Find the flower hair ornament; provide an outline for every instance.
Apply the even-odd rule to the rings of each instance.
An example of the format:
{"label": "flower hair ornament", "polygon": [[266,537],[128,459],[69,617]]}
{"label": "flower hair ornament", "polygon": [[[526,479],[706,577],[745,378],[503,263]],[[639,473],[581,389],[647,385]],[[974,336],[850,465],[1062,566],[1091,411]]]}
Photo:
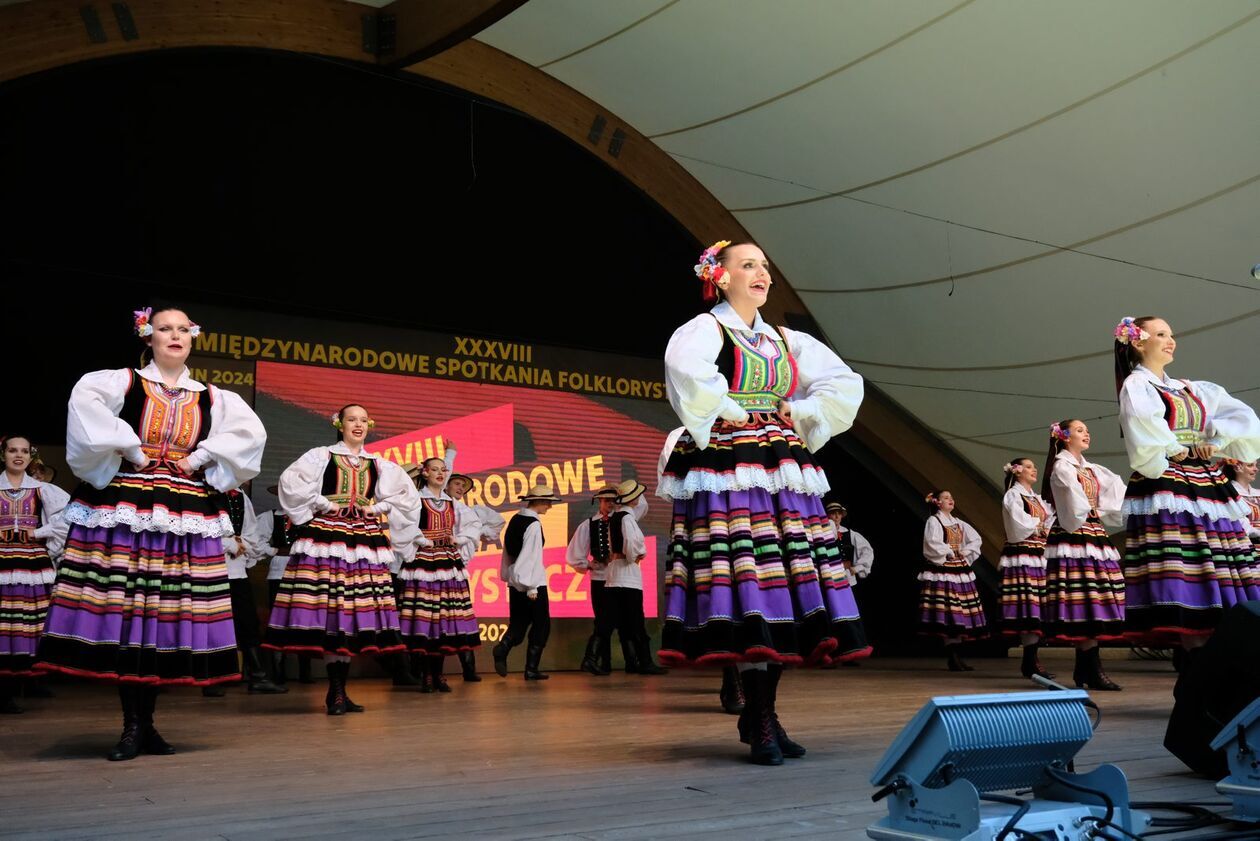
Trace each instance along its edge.
{"label": "flower hair ornament", "polygon": [[1132,342],[1145,340],[1150,338],[1150,334],[1146,331],[1137,325],[1133,317],[1124,317],[1117,325],[1114,331],[1115,340],[1121,344],[1128,346],[1132,344]]}
{"label": "flower hair ornament", "polygon": [[1049,432],[1052,439],[1056,439],[1060,441],[1067,442],[1070,438],[1070,430],[1063,428],[1057,421],[1050,426]]}
{"label": "flower hair ornament", "polygon": [[133,311],[134,317],[134,328],[138,337],[146,337],[151,336],[153,332],[153,328],[150,322],[152,314],[152,307],[146,307],[141,310]]}
{"label": "flower hair ornament", "polygon": [[726,272],[719,264],[717,256],[723,249],[730,245],[732,241],[722,240],[716,242],[701,253],[699,261],[694,267],[695,274],[703,283],[702,293],[705,303],[714,303],[718,298],[717,283]]}
{"label": "flower hair ornament", "polygon": [[939,499],[935,493],[929,492],[924,498],[925,503],[931,504],[935,504],[939,503]]}
{"label": "flower hair ornament", "polygon": [[[338,430],[343,430],[343,422],[338,411],[331,415],[330,419],[332,426]],[[367,421],[367,427],[370,429],[374,428],[376,424],[374,420],[369,418]]]}
{"label": "flower hair ornament", "polygon": [[[153,333],[153,329],[151,321],[153,310],[151,306],[141,310],[133,311],[134,319],[134,326],[137,336],[142,337],[150,337]],[[201,331],[201,326],[190,321],[189,335],[193,338],[199,337]]]}
{"label": "flower hair ornament", "polygon": [[1025,467],[1023,463],[1012,464],[1008,463],[1003,466],[1003,470],[1005,474],[1019,476],[1024,472]]}

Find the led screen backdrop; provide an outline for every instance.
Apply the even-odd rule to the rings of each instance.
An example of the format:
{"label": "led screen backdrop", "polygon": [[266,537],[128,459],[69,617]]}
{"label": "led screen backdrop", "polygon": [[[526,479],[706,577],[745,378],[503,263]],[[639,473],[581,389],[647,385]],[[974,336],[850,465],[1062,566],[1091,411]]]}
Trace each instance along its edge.
{"label": "led screen backdrop", "polygon": [[[475,479],[469,502],[491,506],[508,520],[519,507],[516,500],[530,485],[547,481],[564,500],[543,519],[554,618],[553,647],[579,656],[591,613],[587,578],[573,574],[564,562],[564,547],[580,520],[593,514],[592,489],[633,478],[649,486],[650,509],[642,524],[648,539],[649,558],[643,562],[646,616],[657,617],[669,512],[667,504],[653,496],[660,447],[677,422],[664,397],[661,360],[476,337],[200,307],[197,318],[205,326],[190,363],[194,377],[235,391],[253,403],[269,433],[261,476],[253,483],[252,498],[259,511],[278,507],[269,490],[285,467],[311,447],[333,443],[337,437],[329,416],[350,401],[365,404],[376,422],[367,447],[395,463],[408,464],[442,453],[445,438],[457,445],[456,469]],[[507,595],[498,573],[500,547],[486,542],[469,567],[474,599],[484,639],[493,643],[506,627]]]}
{"label": "led screen backdrop", "polygon": [[[281,437],[272,432],[267,451],[267,472],[279,471],[308,448],[333,441],[330,414],[347,402],[361,402],[377,422],[367,448],[396,463],[408,464],[444,454],[443,440],[456,444],[455,470],[470,475],[476,484],[466,501],[495,508],[508,520],[519,507],[515,500],[533,484],[548,483],[565,502],[553,507],[543,519],[553,618],[591,617],[587,578],[570,572],[564,561],[566,543],[579,522],[592,513],[590,494],[603,485],[634,477],[653,487],[657,460],[664,437],[662,430],[582,394],[261,361],[256,370],[256,407],[268,430],[285,430]],[[478,618],[507,617],[509,600],[499,577],[500,548],[485,543],[468,568]],[[657,615],[657,536],[665,533],[669,517],[662,501],[652,506],[643,525],[648,537],[649,559],[643,563],[646,615]]]}

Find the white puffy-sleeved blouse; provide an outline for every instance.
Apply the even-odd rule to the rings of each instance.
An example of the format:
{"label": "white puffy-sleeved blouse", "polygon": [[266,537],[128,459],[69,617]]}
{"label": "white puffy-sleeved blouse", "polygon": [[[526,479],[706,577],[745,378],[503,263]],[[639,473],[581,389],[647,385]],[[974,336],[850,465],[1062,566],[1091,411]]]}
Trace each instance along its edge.
{"label": "white puffy-sleeved blouse", "polygon": [[248,577],[248,570],[257,564],[260,559],[270,556],[270,520],[268,520],[268,530],[264,532],[262,523],[256,513],[249,496],[243,496],[244,510],[244,518],[239,545],[234,534],[225,534],[222,539],[229,579],[244,579]]}
{"label": "white puffy-sleeved blouse", "polygon": [[1120,421],[1131,468],[1149,479],[1156,479],[1168,469],[1170,458],[1185,454],[1191,446],[1202,443],[1215,446],[1219,455],[1248,462],[1260,457],[1260,420],[1250,406],[1234,398],[1218,385],[1204,381],[1190,381],[1158,376],[1140,364],[1124,381],[1120,395]]}
{"label": "white puffy-sleeved blouse", "polygon": [[524,531],[520,552],[515,556],[509,556],[506,551],[502,555],[500,567],[500,579],[519,591],[527,593],[548,586],[548,576],[544,560],[543,526],[537,512],[527,507],[521,507],[514,516],[528,517],[534,520]]}
{"label": "white puffy-sleeved blouse", "polygon": [[[1092,510],[1096,512],[1104,525],[1114,529],[1120,525],[1126,485],[1121,477],[1104,467],[1075,456],[1067,450],[1062,450],[1056,456],[1051,474],[1051,490],[1058,524],[1065,531],[1071,533],[1083,528]],[[1096,495],[1096,501],[1091,499],[1091,495]]]}
{"label": "white puffy-sleeved blouse", "polygon": [[400,553],[404,556],[420,541],[419,522],[420,495],[410,478],[398,465],[366,450],[354,454],[342,441],[333,445],[317,447],[307,451],[281,474],[278,485],[278,495],[281,507],[294,526],[310,522],[314,517],[334,512],[339,506],[322,494],[325,471],[332,456],[339,455],[374,460],[376,468],[376,481],[373,491],[372,511],[386,516],[394,555],[385,563],[393,563]]}
{"label": "white puffy-sleeved blouse", "polygon": [[[63,515],[70,498],[64,490],[52,484],[41,482],[24,473],[19,488],[12,490],[6,479],[0,474],[0,480],[3,484],[3,491],[13,491],[15,495],[35,489],[39,497],[39,523],[32,531],[33,538],[44,541],[44,547],[55,566],[59,561],[64,552],[65,541],[69,526]],[[0,570],[0,584],[22,584],[51,583],[55,578],[55,568],[37,571],[21,570]],[[0,529],[7,530],[20,527],[18,512],[14,511],[8,517],[0,518]]]}
{"label": "white puffy-sleeved blouse", "polygon": [[[1016,482],[1004,494],[1002,504],[1002,512],[1007,544],[1018,544],[1031,538],[1039,528],[1044,528],[1047,532],[1054,523],[1055,517],[1053,505],[1044,499],[1035,491],[1030,490]],[[1045,515],[1044,523],[1028,512],[1025,502],[1026,498],[1033,500],[1043,508]]]}
{"label": "white puffy-sleeved blouse", "polygon": [[[131,369],[94,371],[82,377],[73,389],[68,406],[66,458],[75,476],[99,489],[106,487],[119,471],[124,458],[134,466],[148,463],[138,431],[118,417],[133,376]],[[194,469],[203,469],[207,484],[222,492],[238,487],[258,474],[267,434],[257,416],[238,394],[192,380],[186,367],[177,383],[178,388],[194,392],[211,389],[210,432],[187,457]],[[139,377],[159,385],[163,383],[161,373],[154,362],[136,372]]]}
{"label": "white puffy-sleeved blouse", "polygon": [[961,561],[970,564],[980,557],[982,541],[977,531],[969,524],[950,515],[939,512],[929,517],[925,523],[923,541],[923,554],[926,561],[939,567],[955,561],[953,549],[948,540],[946,527],[960,527],[962,532]]}
{"label": "white puffy-sleeved blouse", "polygon": [[1260,490],[1234,480],[1233,485],[1238,492],[1241,500],[1248,508],[1246,523],[1248,534],[1253,538],[1260,538]]}
{"label": "white puffy-sleeved blouse", "polygon": [[720,418],[740,423],[748,417],[746,411],[729,396],[730,386],[716,364],[725,338],[719,325],[747,334],[762,334],[773,340],[783,339],[796,364],[798,379],[796,390],[788,397],[794,426],[808,447],[816,452],[830,439],[851,427],[863,397],[863,381],[828,347],[808,334],[784,328],[781,335],[758,314],[751,329],[727,302],[721,302],[707,314],[699,315],[677,329],[669,341],[665,356],[667,393],[670,403],[700,449],[708,446],[713,425]]}
{"label": "white puffy-sleeved blouse", "polygon": [[836,536],[846,533],[850,535],[854,552],[851,567],[848,571],[848,579],[851,586],[855,586],[859,579],[866,578],[873,568],[874,554],[873,546],[863,535],[842,525],[835,526]]}

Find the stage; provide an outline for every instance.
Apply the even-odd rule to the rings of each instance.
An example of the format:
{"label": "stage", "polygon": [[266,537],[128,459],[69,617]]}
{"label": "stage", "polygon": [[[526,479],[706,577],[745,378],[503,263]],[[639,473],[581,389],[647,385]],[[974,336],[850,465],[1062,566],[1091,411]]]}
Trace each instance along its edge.
{"label": "stage", "polygon": [[[717,703],[718,673],[677,670],[665,677],[558,673],[544,683],[525,683],[518,673],[469,685],[450,675],[451,695],[422,695],[375,679],[350,683],[353,698],[368,707],[366,714],[329,717],[322,712],[323,685],[292,684],[288,696],[250,696],[234,687],[225,699],[205,699],[194,689],[173,689],[159,698],[157,725],[180,754],[111,764],[102,758],[121,730],[116,695],[111,687],[60,683],[54,699],[27,701],[28,714],[0,718],[0,754],[5,762],[0,821],[5,839],[105,839],[437,838],[706,839],[822,837],[857,840],[885,808],[871,802],[867,776],[891,740],[929,695],[1030,690],[1013,660],[974,660],[974,674],[949,674],[938,660],[875,659],[856,669],[790,672],[784,679],[779,706],[788,731],[809,748],[809,756],[774,769],[752,766],[735,735],[735,717],[722,714]],[[1105,711],[1099,732],[1076,759],[1081,771],[1107,760],[1123,767],[1136,800],[1219,800],[1212,783],[1189,774],[1161,745],[1175,675],[1168,664],[1108,659],[1108,669],[1125,691],[1093,695]],[[1046,659],[1051,670],[1070,671],[1070,659]]]}

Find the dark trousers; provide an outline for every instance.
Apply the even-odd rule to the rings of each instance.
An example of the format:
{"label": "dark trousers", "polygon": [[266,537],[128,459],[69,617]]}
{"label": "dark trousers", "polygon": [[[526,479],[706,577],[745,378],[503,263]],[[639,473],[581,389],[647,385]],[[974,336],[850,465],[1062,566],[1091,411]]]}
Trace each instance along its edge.
{"label": "dark trousers", "polygon": [[643,642],[648,640],[645,624],[644,605],[644,595],[642,590],[628,587],[612,587],[605,590],[612,614],[612,620],[622,642],[632,644],[637,641]]}
{"label": "dark trousers", "polygon": [[237,648],[241,650],[256,647],[260,644],[260,631],[257,611],[251,583],[248,579],[229,579],[231,603]]}
{"label": "dark trousers", "polygon": [[514,587],[509,587],[509,606],[510,610],[509,625],[504,638],[510,647],[515,647],[525,641],[527,633],[530,646],[540,648],[546,645],[550,632],[550,619],[547,587],[539,587],[537,599],[531,600],[526,593],[518,590]]}
{"label": "dark trousers", "polygon": [[612,633],[617,628],[616,613],[616,605],[604,581],[591,580],[590,585],[590,590],[594,621],[593,633],[603,642],[610,640]]}

